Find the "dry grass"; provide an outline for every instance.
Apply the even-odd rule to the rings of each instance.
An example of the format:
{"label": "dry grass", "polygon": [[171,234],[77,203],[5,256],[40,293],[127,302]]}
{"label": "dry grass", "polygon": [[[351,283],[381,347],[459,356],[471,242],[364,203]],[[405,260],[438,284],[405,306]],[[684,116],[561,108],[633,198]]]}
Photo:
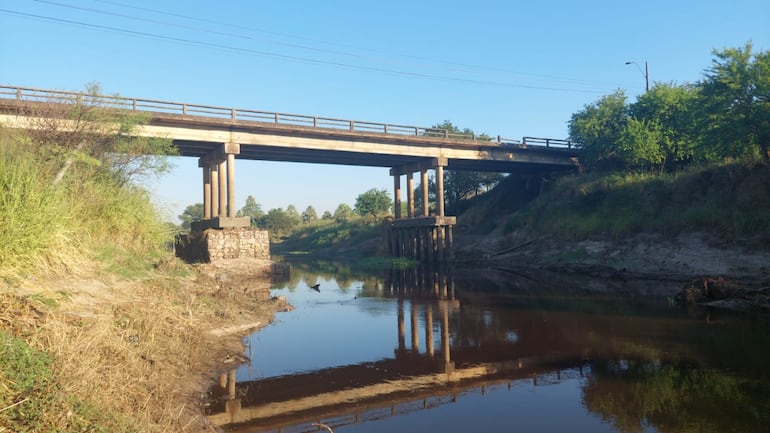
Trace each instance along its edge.
{"label": "dry grass", "polygon": [[[52,355],[53,378],[63,394],[76,397],[101,413],[115,414],[108,431],[186,432],[212,431],[199,411],[201,395],[220,370],[222,361],[230,355],[242,353],[241,334],[222,335],[210,331],[217,328],[246,329],[248,323],[269,323],[277,306],[275,302],[264,300],[270,281],[264,277],[249,280],[239,286],[232,276],[225,278],[230,283],[224,285],[206,274],[217,274],[210,269],[191,278],[168,277],[156,272],[151,277],[136,281],[97,281],[79,280],[39,282],[34,286],[0,292],[0,329],[22,338],[32,347]],[[63,404],[42,424],[65,426],[74,413]],[[21,399],[14,397],[0,402],[5,407]],[[8,420],[0,418],[1,431]],[[7,425],[12,432],[18,430],[12,425]]]}

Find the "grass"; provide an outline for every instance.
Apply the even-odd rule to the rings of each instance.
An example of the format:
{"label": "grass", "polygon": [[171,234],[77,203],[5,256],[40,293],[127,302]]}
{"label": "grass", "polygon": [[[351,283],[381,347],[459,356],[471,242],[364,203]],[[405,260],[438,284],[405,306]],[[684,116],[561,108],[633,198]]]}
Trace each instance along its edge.
{"label": "grass", "polygon": [[767,166],[751,162],[731,162],[707,167],[693,167],[676,173],[656,174],[625,174],[572,176],[561,179],[525,210],[509,218],[505,229],[510,232],[518,227],[526,226],[534,230],[564,238],[582,238],[594,235],[618,237],[645,231],[672,234],[688,231],[702,231],[718,234],[727,239],[758,236],[770,238],[770,171]]}
{"label": "grass", "polygon": [[10,282],[23,280],[31,275],[60,272],[76,273],[92,260],[108,259],[109,267],[137,268],[137,263],[120,263],[121,254],[129,260],[132,254],[141,257],[157,255],[171,238],[172,234],[167,225],[163,224],[146,191],[129,185],[121,185],[104,172],[70,169],[64,182],[57,184],[53,182],[51,162],[28,149],[36,147],[23,139],[0,130],[0,237],[0,279]]}
{"label": "grass", "polygon": [[[20,433],[31,432],[50,432],[88,431],[98,433],[139,431],[119,415],[120,412],[105,413],[92,403],[81,399],[65,390],[57,379],[55,370],[56,365],[54,356],[47,351],[33,347],[27,340],[34,340],[39,337],[30,329],[17,329],[22,335],[26,334],[26,339],[18,335],[14,335],[6,330],[0,330],[0,428],[12,427],[12,431]],[[28,318],[23,312],[38,311],[24,298],[3,297],[4,311],[0,311],[0,319],[7,320],[11,313],[18,318]]]}

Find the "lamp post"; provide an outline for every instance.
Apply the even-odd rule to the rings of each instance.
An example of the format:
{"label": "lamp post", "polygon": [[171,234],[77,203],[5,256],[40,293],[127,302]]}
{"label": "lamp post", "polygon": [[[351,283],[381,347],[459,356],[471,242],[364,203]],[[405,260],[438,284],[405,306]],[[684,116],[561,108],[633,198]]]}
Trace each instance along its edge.
{"label": "lamp post", "polygon": [[646,60],[645,63],[645,68],[643,72],[642,70],[637,62],[629,61],[625,62],[626,65],[634,64],[637,68],[642,73],[645,78],[646,87],[645,88],[647,93],[649,90],[649,73],[648,64]]}

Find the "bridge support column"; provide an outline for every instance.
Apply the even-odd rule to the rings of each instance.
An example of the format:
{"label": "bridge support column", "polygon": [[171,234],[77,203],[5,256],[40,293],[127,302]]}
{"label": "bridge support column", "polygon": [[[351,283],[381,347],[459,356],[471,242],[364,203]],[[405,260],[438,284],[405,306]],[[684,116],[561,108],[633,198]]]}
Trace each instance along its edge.
{"label": "bridge support column", "polygon": [[413,173],[406,173],[407,187],[407,217],[412,219],[415,215],[414,184]]}
{"label": "bridge support column", "polygon": [[429,216],[429,184],[427,170],[421,170],[420,172],[421,178],[420,183],[421,181],[422,195],[422,216],[426,217]]}
{"label": "bridge support column", "polygon": [[228,192],[227,207],[227,218],[235,218],[236,214],[235,181],[235,164],[234,166],[235,155],[232,153],[227,153],[227,188]]}
{"label": "bridge support column", "polygon": [[228,187],[227,171],[227,167],[225,161],[220,161],[218,164],[218,173],[219,179],[218,183],[219,189],[218,198],[219,196],[218,212],[215,216],[219,218],[226,217],[227,210],[228,204],[227,200],[228,196],[227,185]]}
{"label": "bridge support column", "polygon": [[211,186],[210,209],[210,219],[212,219],[219,216],[219,176],[218,172],[219,168],[219,165],[215,163],[207,162],[210,172]]}
{"label": "bridge support column", "polygon": [[211,170],[209,166],[205,165],[202,167],[203,177],[203,219],[207,220],[211,219]]}
{"label": "bridge support column", "polygon": [[[453,259],[453,245],[452,226],[457,222],[455,217],[446,217],[444,213],[444,201],[443,168],[447,163],[446,158],[433,158],[420,163],[392,168],[390,173],[394,178],[394,205],[395,217],[388,231],[388,244],[390,253],[398,257],[404,257],[429,262],[445,262]],[[436,212],[435,216],[429,216],[428,187],[427,168],[436,169]],[[417,216],[415,212],[414,187],[413,174],[420,170],[423,196],[422,216]],[[400,187],[400,175],[407,175],[407,218],[401,218]]]}
{"label": "bridge support column", "polygon": [[394,174],[394,219],[401,219],[401,200],[400,196],[401,194],[400,177],[400,173],[398,174]]}
{"label": "bridge support column", "polygon": [[240,218],[236,217],[235,170],[235,156],[240,153],[239,143],[229,142],[222,144],[219,149],[199,159],[199,166],[203,171],[203,201],[204,205],[203,220],[195,225],[195,230],[202,231],[208,228],[222,229],[227,228],[241,228],[250,226],[250,219],[246,217]]}
{"label": "bridge support column", "polygon": [[438,217],[445,217],[444,208],[444,191],[443,170],[443,166],[439,164],[436,168],[436,199],[437,203],[436,210]]}

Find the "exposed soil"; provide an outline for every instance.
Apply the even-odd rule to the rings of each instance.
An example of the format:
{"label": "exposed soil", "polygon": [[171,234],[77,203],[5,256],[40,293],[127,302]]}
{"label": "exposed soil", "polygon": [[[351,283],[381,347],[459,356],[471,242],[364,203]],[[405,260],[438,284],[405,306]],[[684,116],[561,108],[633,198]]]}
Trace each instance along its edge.
{"label": "exposed soil", "polygon": [[[700,233],[688,233],[670,237],[652,234],[641,234],[621,239],[599,239],[566,241],[534,236],[524,230],[508,235],[496,234],[480,236],[464,235],[457,236],[458,256],[461,260],[478,261],[492,267],[516,269],[525,268],[549,271],[562,275],[590,275],[622,283],[638,293],[673,296],[700,280],[728,281],[727,285],[741,288],[741,296],[753,298],[753,293],[770,287],[770,243],[760,239],[735,240],[728,242]],[[738,291],[724,291],[725,297],[698,298],[692,302],[707,303],[720,299],[738,299],[729,295]],[[724,301],[710,304],[715,307],[731,308],[745,303]],[[762,308],[770,307],[761,295],[754,304]]]}

